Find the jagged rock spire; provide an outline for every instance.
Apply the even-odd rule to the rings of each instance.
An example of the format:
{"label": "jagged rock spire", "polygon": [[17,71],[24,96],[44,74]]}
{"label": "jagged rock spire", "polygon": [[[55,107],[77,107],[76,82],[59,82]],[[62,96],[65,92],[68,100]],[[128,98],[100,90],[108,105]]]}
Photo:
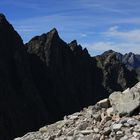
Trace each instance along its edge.
{"label": "jagged rock spire", "polygon": [[[71,50],[73,51],[78,47],[77,40],[74,40],[72,41],[68,44]],[[82,48],[81,47],[81,49],[82,49]]]}
{"label": "jagged rock spire", "polygon": [[0,21],[3,19],[5,19],[5,15],[1,13],[0,14]]}
{"label": "jagged rock spire", "polygon": [[58,32],[56,28],[54,28],[49,32],[53,34],[58,34]]}

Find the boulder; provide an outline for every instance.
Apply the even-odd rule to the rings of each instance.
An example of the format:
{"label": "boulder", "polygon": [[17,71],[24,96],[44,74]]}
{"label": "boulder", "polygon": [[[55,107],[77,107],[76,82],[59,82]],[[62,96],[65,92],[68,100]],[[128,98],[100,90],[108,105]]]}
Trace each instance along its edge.
{"label": "boulder", "polygon": [[114,111],[115,112],[120,115],[131,115],[136,109],[140,108],[140,82],[133,87],[133,88],[125,90],[124,92],[113,92],[109,97],[109,99]]}
{"label": "boulder", "polygon": [[103,108],[107,108],[111,106],[110,105],[109,99],[104,99],[102,100],[98,102],[97,101],[97,105]]}

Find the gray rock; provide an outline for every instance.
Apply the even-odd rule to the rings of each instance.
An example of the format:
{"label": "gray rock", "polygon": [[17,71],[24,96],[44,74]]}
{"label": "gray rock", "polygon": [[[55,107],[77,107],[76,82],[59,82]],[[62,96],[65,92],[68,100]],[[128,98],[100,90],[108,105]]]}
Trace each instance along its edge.
{"label": "gray rock", "polygon": [[101,107],[102,108],[109,108],[110,107],[110,103],[109,99],[104,99],[102,100],[98,102],[97,101],[97,105]]}
{"label": "gray rock", "polygon": [[93,114],[93,118],[97,121],[101,121],[101,114],[96,113],[98,114]]}
{"label": "gray rock", "polygon": [[122,124],[114,124],[112,127],[113,130],[116,131],[120,130],[122,126]]}
{"label": "gray rock", "polygon": [[113,115],[113,108],[111,107],[107,109],[107,115],[109,116]]}
{"label": "gray rock", "polygon": [[122,137],[124,135],[123,131],[117,131],[116,133],[117,135]]}
{"label": "gray rock", "polygon": [[97,133],[99,133],[99,129],[98,128],[94,128],[94,132]]}
{"label": "gray rock", "polygon": [[105,136],[103,134],[100,138],[100,140],[105,140]]}
{"label": "gray rock", "polygon": [[140,140],[134,137],[132,137],[128,140]]}
{"label": "gray rock", "polygon": [[136,119],[130,118],[132,119],[128,119],[127,122],[129,125],[133,126],[137,124],[138,123],[134,120]]}
{"label": "gray rock", "polygon": [[128,123],[127,122],[128,118],[123,118],[118,122],[122,124]]}
{"label": "gray rock", "polygon": [[124,135],[126,136],[121,137],[120,140],[128,140],[128,136]]}
{"label": "gray rock", "polygon": [[125,135],[130,136],[132,135],[133,129],[134,128],[130,128],[125,130]]}
{"label": "gray rock", "polygon": [[110,127],[112,123],[112,120],[110,120],[106,122],[104,126],[106,127]]}
{"label": "gray rock", "polygon": [[101,135],[100,134],[97,134],[93,135],[93,140],[100,140]]}
{"label": "gray rock", "polygon": [[124,123],[123,125],[127,127],[131,126],[130,125],[129,123]]}
{"label": "gray rock", "polygon": [[109,135],[111,131],[110,127],[105,127],[103,131],[104,136],[105,135]]}
{"label": "gray rock", "polygon": [[134,87],[129,90],[122,92],[116,92],[112,93],[109,97],[110,102],[115,112],[119,114],[120,115],[131,115],[139,106],[140,108],[140,81],[139,83],[134,86]]}
{"label": "gray rock", "polygon": [[94,132],[93,130],[83,130],[81,131],[80,132],[80,133],[86,135],[90,134]]}
{"label": "gray rock", "polygon": [[91,134],[87,136],[86,137],[85,135],[83,140],[92,140],[93,136],[93,134]]}
{"label": "gray rock", "polygon": [[136,125],[133,130],[136,132],[139,132],[140,134],[140,125]]}
{"label": "gray rock", "polygon": [[140,137],[140,133],[134,132],[133,131],[133,136],[137,138],[138,137]]}
{"label": "gray rock", "polygon": [[84,122],[80,124],[79,123],[78,128],[80,130],[84,130],[88,127],[88,123],[86,122]]}

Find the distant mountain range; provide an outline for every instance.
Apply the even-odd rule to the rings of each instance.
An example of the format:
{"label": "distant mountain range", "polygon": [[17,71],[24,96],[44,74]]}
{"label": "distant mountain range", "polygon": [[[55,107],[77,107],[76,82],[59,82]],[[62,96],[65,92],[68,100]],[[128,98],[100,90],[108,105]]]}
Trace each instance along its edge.
{"label": "distant mountain range", "polygon": [[140,67],[140,55],[139,54],[135,54],[131,52],[129,53],[124,54],[124,55],[120,53],[116,52],[112,50],[110,50],[105,52],[101,55],[106,55],[115,53],[117,59],[124,64],[125,64],[125,67],[126,65],[128,69],[136,69]]}
{"label": "distant mountain range", "polygon": [[24,44],[20,36],[8,22],[3,14],[0,14],[0,86],[0,133],[1,131],[0,139],[7,140],[20,136],[30,131],[36,130],[47,123],[51,123],[61,119],[65,115],[78,111],[84,107],[95,103],[99,100],[108,96],[112,91],[123,90],[134,85],[138,82],[138,75],[136,71],[139,67],[139,55],[131,55],[130,57],[111,51],[106,52],[99,56],[93,57],[90,56],[87,49],[83,49],[75,40],[68,44],[61,39],[56,29],[54,28],[49,32],[33,38],[26,44]]}
{"label": "distant mountain range", "polygon": [[139,54],[135,54],[131,52],[124,54],[124,55],[120,53],[116,52],[112,50],[109,50],[107,51],[102,54],[103,56],[108,55],[115,54],[117,59],[118,60],[126,66],[126,68],[130,70],[131,72],[131,70],[135,70],[138,75],[138,76],[140,80],[140,55]]}

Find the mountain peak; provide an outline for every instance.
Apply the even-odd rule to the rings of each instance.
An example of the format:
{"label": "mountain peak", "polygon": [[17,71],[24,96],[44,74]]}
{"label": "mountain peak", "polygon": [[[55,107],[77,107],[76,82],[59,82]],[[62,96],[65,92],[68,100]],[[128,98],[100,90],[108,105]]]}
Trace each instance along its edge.
{"label": "mountain peak", "polygon": [[77,40],[74,40],[70,42],[70,44],[77,45]]}
{"label": "mountain peak", "polygon": [[0,13],[0,26],[2,26],[2,28],[8,25],[9,25],[9,24],[4,14]]}
{"label": "mountain peak", "polygon": [[53,36],[57,35],[55,36],[59,36],[58,33],[58,32],[56,28],[53,28],[52,31],[51,29],[49,33]]}
{"label": "mountain peak", "polygon": [[54,39],[60,39],[58,32],[56,28],[54,28],[47,33],[43,33],[42,35],[33,37],[27,44],[33,41],[40,42],[44,43],[43,44],[47,41],[48,42],[52,41]]}
{"label": "mountain peak", "polygon": [[130,51],[127,55],[131,56],[135,56],[135,54],[131,52]]}
{"label": "mountain peak", "polygon": [[107,51],[106,51],[102,54],[103,56],[108,55],[116,52],[113,50],[109,50]]}
{"label": "mountain peak", "polygon": [[[79,47],[78,42],[77,44],[77,40],[74,40],[72,41],[68,44],[71,50],[73,51],[77,48]],[[80,51],[82,48],[80,47]]]}
{"label": "mountain peak", "polygon": [[1,20],[6,19],[4,14],[0,13],[0,23],[1,21]]}

